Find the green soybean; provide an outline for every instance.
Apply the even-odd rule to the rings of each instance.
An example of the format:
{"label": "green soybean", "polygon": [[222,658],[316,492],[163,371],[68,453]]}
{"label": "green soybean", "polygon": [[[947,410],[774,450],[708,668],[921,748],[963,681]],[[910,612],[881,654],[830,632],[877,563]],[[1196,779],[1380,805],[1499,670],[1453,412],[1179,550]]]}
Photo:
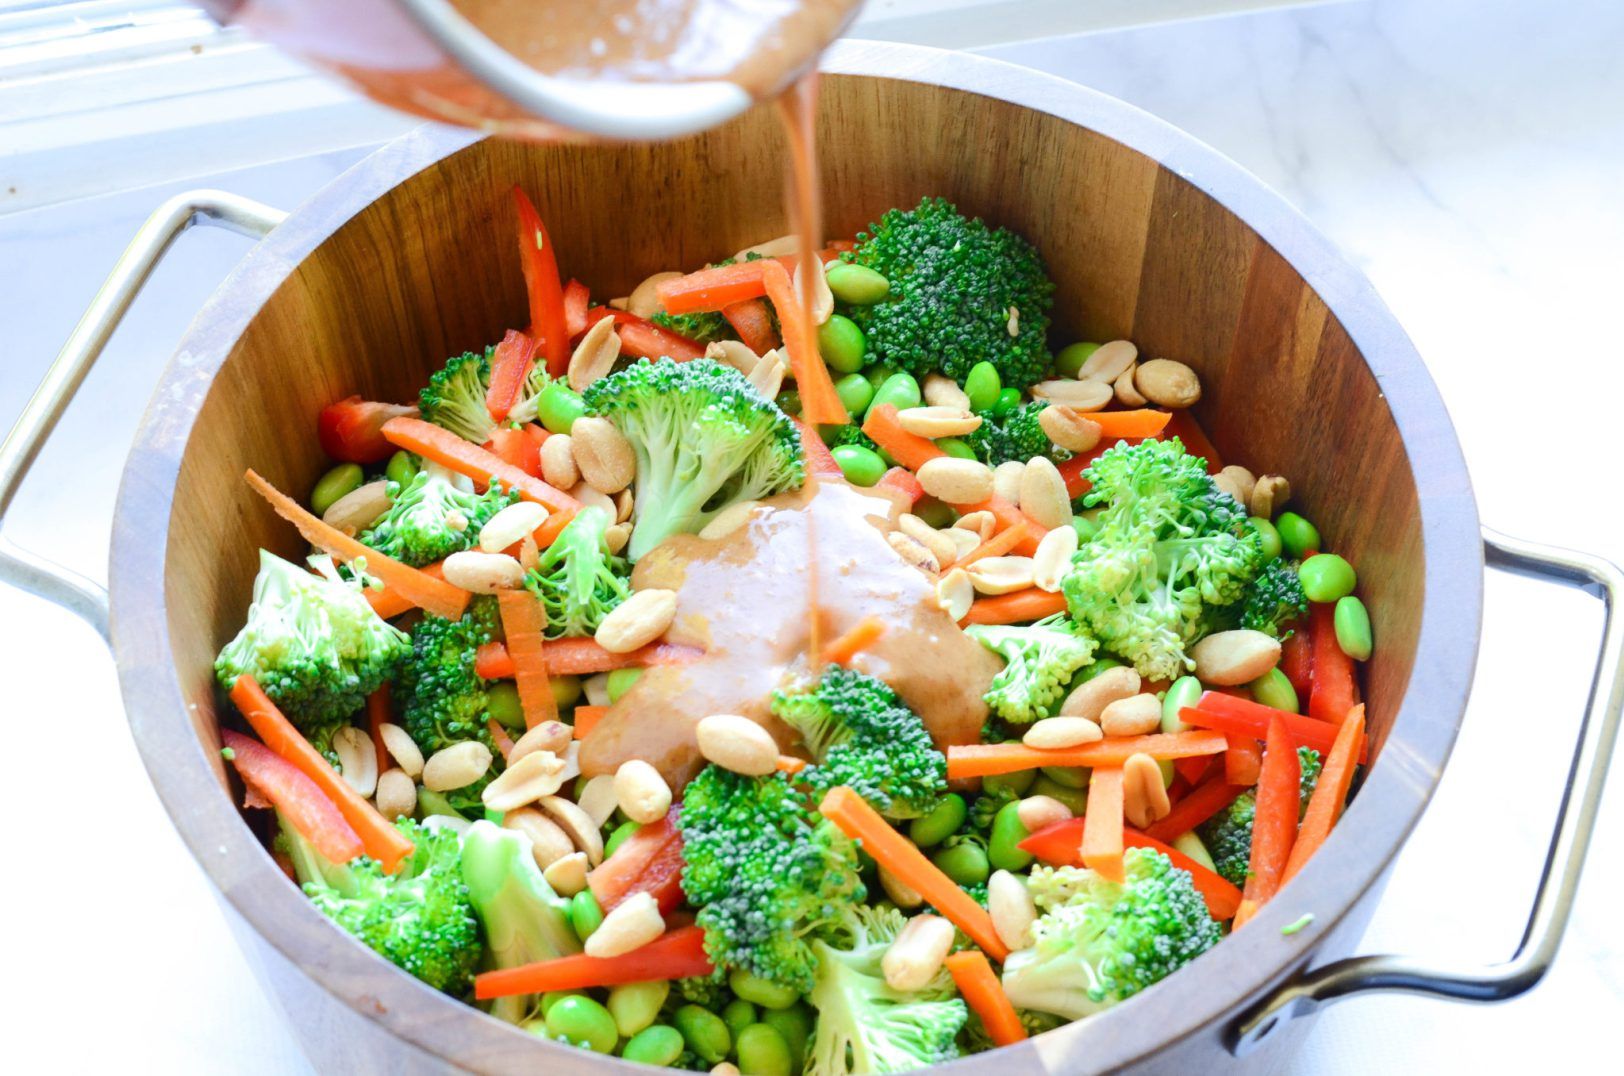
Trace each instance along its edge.
{"label": "green soybean", "polygon": [[983,411],[994,407],[1003,388],[1001,378],[995,366],[989,362],[984,360],[973,365],[966,377],[963,388],[969,399],[970,410]]}
{"label": "green soybean", "polygon": [[612,1016],[603,1005],[588,997],[578,995],[560,999],[545,1016],[549,1033],[556,1037],[566,1039],[573,1043],[584,1044],[593,1051],[604,1054],[612,1053],[620,1038]]}
{"label": "green soybean", "polygon": [[1305,518],[1295,512],[1284,512],[1273,522],[1284,549],[1292,558],[1302,558],[1306,551],[1320,549],[1320,536],[1316,527]]}
{"label": "green soybean", "polygon": [[587,996],[583,990],[571,990],[548,991],[541,996],[540,1009],[544,1018],[552,1007],[559,1001],[568,997]]}
{"label": "green soybean", "polygon": [[965,842],[937,851],[931,858],[932,862],[955,883],[962,885],[975,885],[986,881],[990,873],[989,860],[986,852],[976,843]]}
{"label": "green soybean", "polygon": [[922,399],[920,386],[913,376],[905,372],[891,374],[877,389],[870,408],[888,403],[900,410],[920,406]]}
{"label": "green soybean", "polygon": [[1024,770],[1006,774],[990,776],[983,779],[982,786],[984,793],[997,795],[1003,789],[1017,797],[1024,795],[1039,775],[1033,770]]}
{"label": "green soybean", "polygon": [[989,837],[986,855],[992,868],[1013,871],[1023,870],[1034,860],[1032,854],[1019,848],[1019,843],[1030,836],[1030,832],[1022,823],[1019,817],[1019,801],[1013,801],[1000,808],[994,818]]}
{"label": "green soybean", "polygon": [[411,454],[403,450],[394,453],[386,464],[385,475],[389,481],[397,483],[402,487],[407,486],[416,475],[419,469]]}
{"label": "green soybean", "polygon": [[654,980],[612,986],[608,992],[607,1006],[621,1035],[629,1038],[653,1024],[668,996],[671,986],[669,980]]}
{"label": "green soybean", "polygon": [[1302,562],[1298,570],[1299,577],[1304,593],[1310,601],[1320,603],[1334,602],[1352,593],[1357,583],[1357,576],[1351,564],[1340,555],[1323,553]]}
{"label": "green soybean", "polygon": [[437,815],[454,819],[468,820],[465,816],[453,806],[443,793],[420,787],[418,790],[416,816],[420,821]]}
{"label": "green soybean", "polygon": [[1264,517],[1252,516],[1249,521],[1260,536],[1262,549],[1265,559],[1270,560],[1280,556],[1283,547],[1280,534],[1274,524]]}
{"label": "green soybean", "polygon": [[1185,731],[1189,727],[1180,719],[1180,710],[1195,706],[1204,687],[1196,676],[1183,676],[1174,681],[1163,696],[1161,729],[1165,734]]}
{"label": "green soybean", "polygon": [[1123,667],[1124,663],[1118,659],[1106,656],[1095,660],[1081,671],[1079,683],[1091,680],[1112,668]]}
{"label": "green soybean", "polygon": [[991,413],[996,417],[1001,418],[1006,416],[1020,406],[1022,401],[1020,390],[1013,387],[1004,387],[999,393],[996,401],[991,408]]}
{"label": "green soybean", "polygon": [[964,798],[956,793],[949,793],[943,797],[928,814],[914,819],[909,826],[909,837],[917,848],[928,848],[938,844],[960,828],[969,814]]}
{"label": "green soybean", "polygon": [[679,1059],[684,1047],[684,1037],[675,1028],[665,1025],[653,1025],[633,1035],[622,1049],[620,1056],[625,1060],[662,1067],[671,1066]]}
{"label": "green soybean", "polygon": [[330,507],[344,496],[361,487],[364,477],[363,469],[355,463],[345,463],[334,467],[325,473],[313,487],[309,499],[311,510],[318,516],[325,514]]}
{"label": "green soybean", "polygon": [[580,698],[583,691],[580,678],[576,676],[555,675],[549,677],[549,684],[556,705],[561,708],[573,707]]}
{"label": "green soybean", "polygon": [[1088,771],[1079,767],[1049,766],[1041,769],[1041,774],[1051,780],[1065,787],[1075,789],[1082,789],[1087,787],[1089,779]]}
{"label": "green soybean", "polygon": [[949,506],[934,498],[924,497],[916,504],[912,512],[932,528],[941,529],[951,526],[958,514]]}
{"label": "green soybean", "polygon": [[724,1022],[735,1039],[743,1029],[757,1022],[757,1009],[754,1004],[741,998],[735,998],[724,1007],[721,1013]]}
{"label": "green soybean", "polygon": [[1101,345],[1093,342],[1078,342],[1063,348],[1055,358],[1055,370],[1063,377],[1076,378],[1084,364]]}
{"label": "green soybean", "polygon": [[696,1004],[690,1004],[680,1007],[673,1015],[673,1022],[690,1049],[709,1064],[716,1064],[723,1060],[731,1050],[732,1038],[727,1025],[719,1016]]}
{"label": "green soybean", "polygon": [[861,330],[852,320],[842,315],[834,314],[818,330],[818,341],[819,351],[828,367],[840,373],[855,373],[861,369],[866,352],[866,340]]}
{"label": "green soybean", "polygon": [[800,995],[794,988],[760,978],[740,969],[734,969],[729,976],[729,986],[737,996],[767,1009],[782,1009],[794,1004]]}
{"label": "green soybean", "polygon": [[603,854],[605,858],[609,857],[622,843],[633,835],[639,827],[639,823],[627,820],[615,828],[605,842]]}
{"label": "green soybean", "polygon": [[584,889],[570,900],[568,915],[572,928],[583,944],[603,922],[604,912],[590,889]]}
{"label": "green soybean", "polygon": [[793,416],[799,416],[802,410],[800,398],[797,389],[784,389],[775,397],[775,402],[779,408],[787,414]]}
{"label": "green soybean", "polygon": [[1249,687],[1255,700],[1262,704],[1280,710],[1293,713],[1299,712],[1299,700],[1294,687],[1283,671],[1277,667],[1270,670],[1252,682]]}
{"label": "green soybean", "polygon": [[826,277],[829,288],[834,297],[841,302],[858,306],[869,306],[884,300],[889,292],[889,282],[886,277],[869,267],[838,260],[830,264],[826,272]]}
{"label": "green soybean", "polygon": [[966,442],[960,438],[941,438],[935,442],[936,446],[949,456],[960,459],[973,460],[979,459],[974,449]]}
{"label": "green soybean", "polygon": [[1368,660],[1373,652],[1373,639],[1370,618],[1364,603],[1357,596],[1347,595],[1337,601],[1333,617],[1334,628],[1339,647],[1350,657],[1361,661]]}
{"label": "green soybean", "polygon": [[814,1022],[812,1012],[806,1004],[798,1001],[795,1005],[779,1010],[770,1010],[763,1013],[761,1021],[781,1034],[790,1048],[795,1072],[804,1068],[807,1044],[811,1037]]}
{"label": "green soybean", "polygon": [[645,670],[635,667],[612,670],[608,673],[606,687],[610,704],[617,702],[637,681]]}
{"label": "green soybean", "polygon": [[537,415],[543,426],[549,431],[556,434],[569,434],[575,420],[583,416],[586,411],[584,400],[563,381],[554,381],[544,388],[537,399]]}
{"label": "green soybean", "polygon": [[1030,796],[1043,795],[1048,796],[1064,804],[1078,817],[1086,812],[1087,789],[1073,789],[1060,784],[1046,775],[1039,775],[1027,791]]}
{"label": "green soybean", "polygon": [[888,364],[874,364],[861,371],[877,391],[890,377],[898,373],[898,369]]}
{"label": "green soybean", "polygon": [[737,1057],[740,1070],[746,1076],[790,1076],[792,1069],[792,1053],[786,1041],[778,1031],[766,1024],[756,1024],[746,1028],[739,1034],[737,1042]]}
{"label": "green soybean", "polygon": [[838,378],[834,383],[836,392],[842,404],[851,416],[860,416],[866,411],[873,399],[875,391],[866,378],[859,373],[852,372]]}
{"label": "green soybean", "polygon": [[500,681],[491,684],[487,689],[486,698],[488,715],[506,728],[522,730],[525,726],[525,717],[515,684],[509,681]]}
{"label": "green soybean", "polygon": [[832,448],[831,454],[847,480],[858,486],[871,487],[878,483],[887,469],[885,462],[877,453],[863,445],[847,444]]}

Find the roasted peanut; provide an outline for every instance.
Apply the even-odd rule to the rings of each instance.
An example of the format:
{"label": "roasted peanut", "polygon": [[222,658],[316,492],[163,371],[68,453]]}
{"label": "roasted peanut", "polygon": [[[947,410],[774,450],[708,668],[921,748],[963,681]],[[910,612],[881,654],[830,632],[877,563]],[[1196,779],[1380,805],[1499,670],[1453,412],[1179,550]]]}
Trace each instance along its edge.
{"label": "roasted peanut", "polygon": [[362,797],[371,797],[376,789],[379,775],[376,749],[369,736],[362,730],[352,725],[344,725],[332,736],[332,748],[338,758],[340,772],[346,784]]}
{"label": "roasted peanut", "polygon": [[555,860],[543,870],[544,879],[559,896],[569,898],[582,891],[587,887],[587,876],[589,867],[586,855],[578,851],[573,851]]}
{"label": "roasted peanut", "polygon": [[607,317],[599,320],[590,327],[574,350],[568,363],[566,375],[569,386],[579,393],[611,372],[620,355],[621,343],[612,319]]}
{"label": "roasted peanut", "polygon": [[1042,794],[1027,797],[1019,801],[1016,814],[1021,824],[1029,833],[1034,833],[1050,825],[1073,818],[1073,813],[1069,807],[1052,797]]}
{"label": "roasted peanut", "polygon": [[1132,342],[1125,340],[1116,340],[1105,343],[1095,350],[1082,365],[1077,374],[1077,380],[1090,380],[1105,383],[1114,382],[1125,371],[1132,367],[1138,356],[1138,349]]}
{"label": "roasted peanut", "polygon": [[731,771],[751,776],[762,776],[775,771],[779,754],[777,745],[770,734],[758,724],[748,718],[732,714],[714,714],[702,719],[695,728],[699,751],[706,760]]}
{"label": "roasted peanut", "polygon": [[596,776],[587,781],[577,797],[577,805],[590,817],[594,824],[601,828],[612,815],[618,806],[618,797],[613,776],[605,774]]}
{"label": "roasted peanut", "polygon": [[633,759],[622,763],[615,774],[614,785],[619,807],[629,819],[640,824],[649,824],[664,818],[672,803],[672,793],[664,779],[656,769],[646,761]]}
{"label": "roasted peanut", "polygon": [[387,753],[406,774],[414,779],[423,772],[424,757],[415,741],[401,726],[391,723],[385,723],[380,726],[380,735]]}
{"label": "roasted peanut", "polygon": [[985,556],[968,565],[966,570],[976,591],[982,594],[992,596],[1010,593],[1032,586],[1034,577],[1034,564],[1032,558],[1021,556]]}
{"label": "roasted peanut", "polygon": [[923,896],[881,865],[878,870],[881,887],[889,898],[900,908],[907,910],[923,906]]}
{"label": "roasted peanut", "polygon": [[1249,469],[1238,465],[1227,465],[1214,478],[1215,483],[1228,492],[1243,506],[1248,505],[1258,480]]}
{"label": "roasted peanut", "polygon": [[974,598],[974,587],[968,574],[961,568],[953,568],[937,582],[937,598],[939,607],[955,621],[960,621],[967,615]]}
{"label": "roasted peanut", "polygon": [[1276,475],[1264,475],[1258,479],[1247,502],[1248,510],[1251,515],[1271,520],[1278,514],[1290,497],[1290,484],[1284,477]]}
{"label": "roasted peanut", "polygon": [[1113,384],[1115,399],[1125,407],[1132,408],[1139,408],[1145,406],[1148,401],[1138,389],[1135,381],[1137,365],[1131,366],[1118,377]]}
{"label": "roasted peanut", "polygon": [[557,795],[544,797],[538,801],[538,806],[569,835],[575,847],[586,854],[590,863],[595,865],[603,859],[603,845],[600,829],[578,805]]}
{"label": "roasted peanut", "polygon": [[735,339],[709,342],[706,349],[705,357],[732,367],[748,377],[763,358],[742,342]]}
{"label": "roasted peanut", "polygon": [[554,434],[546,439],[540,449],[540,460],[543,480],[560,490],[569,490],[579,482],[579,470],[575,462],[573,452],[573,440],[569,434]]}
{"label": "roasted peanut", "polygon": [[415,811],[417,795],[415,781],[400,768],[392,768],[380,775],[377,782],[375,801],[378,811],[387,819],[393,821],[399,818],[411,816]]}
{"label": "roasted peanut", "polygon": [[928,461],[919,469],[917,477],[925,492],[949,504],[971,504],[986,500],[993,493],[993,475],[990,469],[977,461],[948,457],[937,457]]}
{"label": "roasted peanut", "polygon": [[1029,461],[1021,476],[1019,500],[1021,511],[1045,529],[1064,527],[1069,530],[1072,517],[1071,504],[1064,480],[1053,463],[1041,455]]}
{"label": "roasted peanut", "polygon": [[593,488],[606,495],[612,495],[626,488],[635,476],[635,454],[629,442],[612,423],[605,419],[589,416],[584,416],[575,420],[571,430],[575,462],[584,480]]}
{"label": "roasted peanut", "polygon": [[955,928],[951,922],[939,916],[923,914],[909,919],[882,956],[881,967],[886,983],[893,989],[901,991],[916,991],[922,989],[941,969],[955,937]]}
{"label": "roasted peanut", "polygon": [[957,557],[957,546],[942,532],[937,530],[920,518],[910,513],[905,513],[898,519],[898,527],[903,533],[924,545],[935,558],[940,568],[948,567]]}
{"label": "roasted peanut", "polygon": [[465,787],[475,782],[489,770],[493,757],[489,748],[475,739],[457,743],[441,749],[426,760],[422,776],[422,784],[431,791],[443,792]]}
{"label": "roasted peanut", "polygon": [[[991,538],[996,527],[996,518],[990,511],[980,510],[965,514],[955,521],[952,527],[969,531],[975,534],[980,542],[984,542]],[[1014,504],[1018,499],[1018,486],[1014,497],[1006,498]]]}
{"label": "roasted peanut", "polygon": [[1040,542],[1033,558],[1033,584],[1046,592],[1059,593],[1063,579],[1079,546],[1079,539],[1076,530],[1070,526],[1061,526],[1049,531]]}
{"label": "roasted peanut", "polygon": [[657,291],[659,284],[665,281],[681,278],[684,274],[674,271],[663,271],[652,274],[639,283],[627,298],[625,310],[645,320],[663,312],[663,307],[658,298]]}
{"label": "roasted peanut", "polygon": [[529,501],[518,501],[500,510],[481,528],[478,539],[478,548],[487,553],[499,553],[529,536],[544,523],[549,513],[544,506]]}
{"label": "roasted peanut", "polygon": [[1054,379],[1040,382],[1032,386],[1030,391],[1034,397],[1047,400],[1051,403],[1069,406],[1080,412],[1093,412],[1103,409],[1113,398],[1113,389],[1110,384],[1096,381],[1079,381],[1067,379]]}
{"label": "roasted peanut", "polygon": [[932,575],[937,574],[941,568],[940,563],[928,547],[916,539],[900,531],[891,531],[886,534],[887,542],[906,562]]}
{"label": "roasted peanut", "polygon": [[382,479],[363,485],[341,497],[330,506],[322,516],[323,522],[352,536],[368,528],[387,512],[391,506],[391,500],[387,488],[388,482]]}
{"label": "roasted peanut", "polygon": [[1018,504],[1020,495],[1020,484],[1026,468],[1026,463],[1016,460],[1009,460],[997,465],[993,473],[993,487],[995,494],[1012,504]]}
{"label": "roasted peanut", "polygon": [[969,397],[954,379],[941,374],[931,374],[926,376],[922,389],[924,398],[927,404],[961,410],[968,410],[970,405]]}
{"label": "roasted peanut", "polygon": [[1262,676],[1277,665],[1281,654],[1281,643],[1259,630],[1237,629],[1210,634],[1194,645],[1190,655],[1195,660],[1195,675],[1207,683],[1222,686],[1236,686],[1248,683]]}
{"label": "roasted peanut", "polygon": [[1119,700],[1131,698],[1140,692],[1141,678],[1133,668],[1118,666],[1107,669],[1080,685],[1067,696],[1060,709],[1062,715],[1081,717],[1098,723],[1106,706]]}
{"label": "roasted peanut", "polygon": [[1194,370],[1184,363],[1166,359],[1153,359],[1140,365],[1135,372],[1134,383],[1139,392],[1151,402],[1174,409],[1186,408],[1199,401],[1201,394],[1200,381]]}
{"label": "roasted peanut", "polygon": [[1068,405],[1052,404],[1041,411],[1038,417],[1039,425],[1052,443],[1059,447],[1075,453],[1083,453],[1092,450],[1100,441],[1102,434],[1100,425]]}
{"label": "roasted peanut", "polygon": [[1161,701],[1153,694],[1146,692],[1108,703],[1101,712],[1099,726],[1106,736],[1116,737],[1144,735],[1159,729],[1161,721]]}
{"label": "roasted peanut", "polygon": [[1102,736],[1101,728],[1093,722],[1079,717],[1056,716],[1039,720],[1030,726],[1023,735],[1022,741],[1026,746],[1038,749],[1058,749],[1074,747],[1100,740]]}
{"label": "roasted peanut", "polygon": [[609,912],[598,927],[585,941],[586,955],[599,958],[609,958],[623,955],[650,943],[664,933],[664,921],[653,896],[646,892],[638,892],[624,899]]}
{"label": "roasted peanut", "polygon": [[899,411],[897,417],[898,423],[906,432],[932,440],[948,437],[957,437],[973,432],[982,424],[982,418],[967,409],[933,405],[907,408]]}
{"label": "roasted peanut", "polygon": [[523,835],[530,840],[532,855],[538,867],[545,871],[553,864],[567,856],[576,853],[575,845],[565,831],[553,820],[533,808],[524,807],[504,813],[502,823],[503,827]]}
{"label": "roasted peanut", "polygon": [[675,616],[677,595],[674,591],[660,588],[650,588],[636,592],[603,618],[594,636],[597,642],[612,653],[628,653],[656,640],[666,632]]}
{"label": "roasted peanut", "polygon": [[482,790],[481,799],[487,809],[503,812],[511,811],[557,793],[564,783],[566,762],[551,751],[533,750],[518,761],[511,764]]}
{"label": "roasted peanut", "polygon": [[761,503],[756,500],[746,500],[729,505],[714,516],[699,532],[699,537],[708,540],[716,540],[727,536],[746,524],[752,513]]}
{"label": "roasted peanut", "polygon": [[1142,829],[1165,817],[1170,813],[1171,807],[1160,769],[1155,760],[1149,754],[1137,753],[1128,758],[1123,767],[1123,809],[1125,818],[1136,828]]}
{"label": "roasted peanut", "polygon": [[445,581],[457,587],[474,593],[493,594],[523,586],[525,571],[517,559],[507,555],[467,550],[451,554],[442,562],[442,571]]}
{"label": "roasted peanut", "polygon": [[1034,902],[1023,880],[1007,870],[997,870],[988,879],[987,905],[994,929],[1003,943],[1013,951],[1029,947],[1033,941],[1031,929],[1037,915]]}
{"label": "roasted peanut", "polygon": [[546,720],[527,730],[514,744],[508,759],[509,766],[518,762],[527,755],[536,751],[546,751],[561,757],[573,741],[573,731],[570,726],[556,720]]}

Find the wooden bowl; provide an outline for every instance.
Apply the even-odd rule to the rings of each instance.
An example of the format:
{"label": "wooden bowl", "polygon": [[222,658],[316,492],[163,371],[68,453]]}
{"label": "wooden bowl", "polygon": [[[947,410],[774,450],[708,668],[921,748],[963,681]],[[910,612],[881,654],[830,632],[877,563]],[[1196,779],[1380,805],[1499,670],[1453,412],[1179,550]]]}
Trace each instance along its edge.
{"label": "wooden bowl", "polygon": [[[820,129],[829,235],[850,236],[885,209],[938,193],[1037,242],[1058,285],[1054,340],[1133,338],[1145,355],[1178,358],[1199,370],[1207,392],[1195,411],[1226,459],[1290,477],[1296,506],[1359,568],[1378,643],[1366,686],[1377,759],[1361,792],[1321,855],[1247,928],[1167,981],[1101,1015],[1004,1052],[996,1063],[1033,1071],[1234,1064],[1220,1038],[1235,1008],[1310,960],[1344,955],[1364,926],[1384,871],[1431,793],[1460,721],[1477,647],[1482,561],[1474,501],[1449,418],[1415,352],[1365,280],[1278,197],[1213,151],[1129,106],[1060,80],[975,57],[855,42],[827,56]],[[316,411],[343,395],[407,400],[446,356],[491,342],[526,316],[507,187],[521,182],[548,220],[565,270],[604,297],[625,293],[651,271],[696,265],[787,230],[781,208],[782,140],[770,112],[761,108],[719,130],[671,144],[525,147],[427,127],[376,152],[299,209],[246,259],[199,316],[158,389],[127,470],[118,505],[112,569],[113,640],[134,732],[159,793],[323,1068],[358,1071],[456,1065],[479,1070],[597,1071],[615,1063],[537,1039],[419,985],[334,929],[280,873],[238,812],[221,760],[211,660],[242,622],[260,544],[287,557],[304,552],[298,539],[240,479],[250,465],[282,488],[301,494],[327,466],[313,432]],[[1311,910],[1313,929],[1285,938],[1277,928]],[[1287,1055],[1278,1044],[1248,1060],[1249,1072]]]}

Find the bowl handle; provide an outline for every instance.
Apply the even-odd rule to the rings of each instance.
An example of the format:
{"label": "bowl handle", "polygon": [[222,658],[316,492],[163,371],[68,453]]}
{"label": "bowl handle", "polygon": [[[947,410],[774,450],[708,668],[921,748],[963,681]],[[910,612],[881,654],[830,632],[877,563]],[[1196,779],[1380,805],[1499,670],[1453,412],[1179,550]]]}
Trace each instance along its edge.
{"label": "bowl handle", "polygon": [[1624,706],[1624,624],[1617,615],[1620,598],[1624,596],[1624,572],[1606,559],[1558,548],[1533,544],[1484,529],[1486,563],[1491,567],[1584,590],[1603,600],[1605,617],[1601,647],[1583,720],[1540,881],[1522,941],[1510,960],[1480,967],[1439,966],[1409,957],[1390,955],[1350,957],[1301,974],[1278,987],[1239,1018],[1229,1032],[1229,1047],[1236,1056],[1245,1056],[1293,1017],[1311,1013],[1323,1006],[1364,992],[1393,991],[1478,1002],[1494,1002],[1516,997],[1536,985],[1551,966],[1568,920],[1589,845]]}
{"label": "bowl handle", "polygon": [[[146,220],[118,260],[0,446],[0,527],[23,480],[66,408],[130,306],[174,240],[195,224],[210,224],[260,239],[285,218],[287,214],[246,198],[212,189],[181,193],[166,201]],[[108,596],[104,585],[19,547],[0,534],[0,580],[66,608],[83,618],[106,639],[108,635]]]}

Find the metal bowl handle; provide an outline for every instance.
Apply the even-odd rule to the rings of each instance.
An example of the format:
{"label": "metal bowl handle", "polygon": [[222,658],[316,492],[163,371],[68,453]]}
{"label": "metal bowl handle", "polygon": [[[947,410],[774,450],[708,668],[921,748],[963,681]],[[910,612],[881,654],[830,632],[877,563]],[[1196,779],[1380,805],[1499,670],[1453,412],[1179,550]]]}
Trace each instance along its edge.
{"label": "metal bowl handle", "polygon": [[[0,446],[0,527],[18,489],[65,410],[133,302],[175,239],[195,224],[209,224],[261,239],[288,214],[234,194],[211,190],[197,190],[176,195],[162,204],[144,223],[119,258]],[[108,595],[104,585],[21,548],[0,534],[0,580],[67,608],[87,621],[105,640],[108,636]]]}
{"label": "metal bowl handle", "polygon": [[1395,954],[1346,958],[1296,976],[1247,1011],[1231,1028],[1228,1045],[1236,1056],[1246,1055],[1291,1019],[1361,993],[1396,991],[1473,1002],[1495,1002],[1518,996],[1536,985],[1550,967],[1566,927],[1594,826],[1624,706],[1624,622],[1615,614],[1624,588],[1624,572],[1605,559],[1554,547],[1533,544],[1485,529],[1486,564],[1498,569],[1581,589],[1603,600],[1604,630],[1586,709],[1540,881],[1523,938],[1511,959],[1486,966],[1450,968]]}

